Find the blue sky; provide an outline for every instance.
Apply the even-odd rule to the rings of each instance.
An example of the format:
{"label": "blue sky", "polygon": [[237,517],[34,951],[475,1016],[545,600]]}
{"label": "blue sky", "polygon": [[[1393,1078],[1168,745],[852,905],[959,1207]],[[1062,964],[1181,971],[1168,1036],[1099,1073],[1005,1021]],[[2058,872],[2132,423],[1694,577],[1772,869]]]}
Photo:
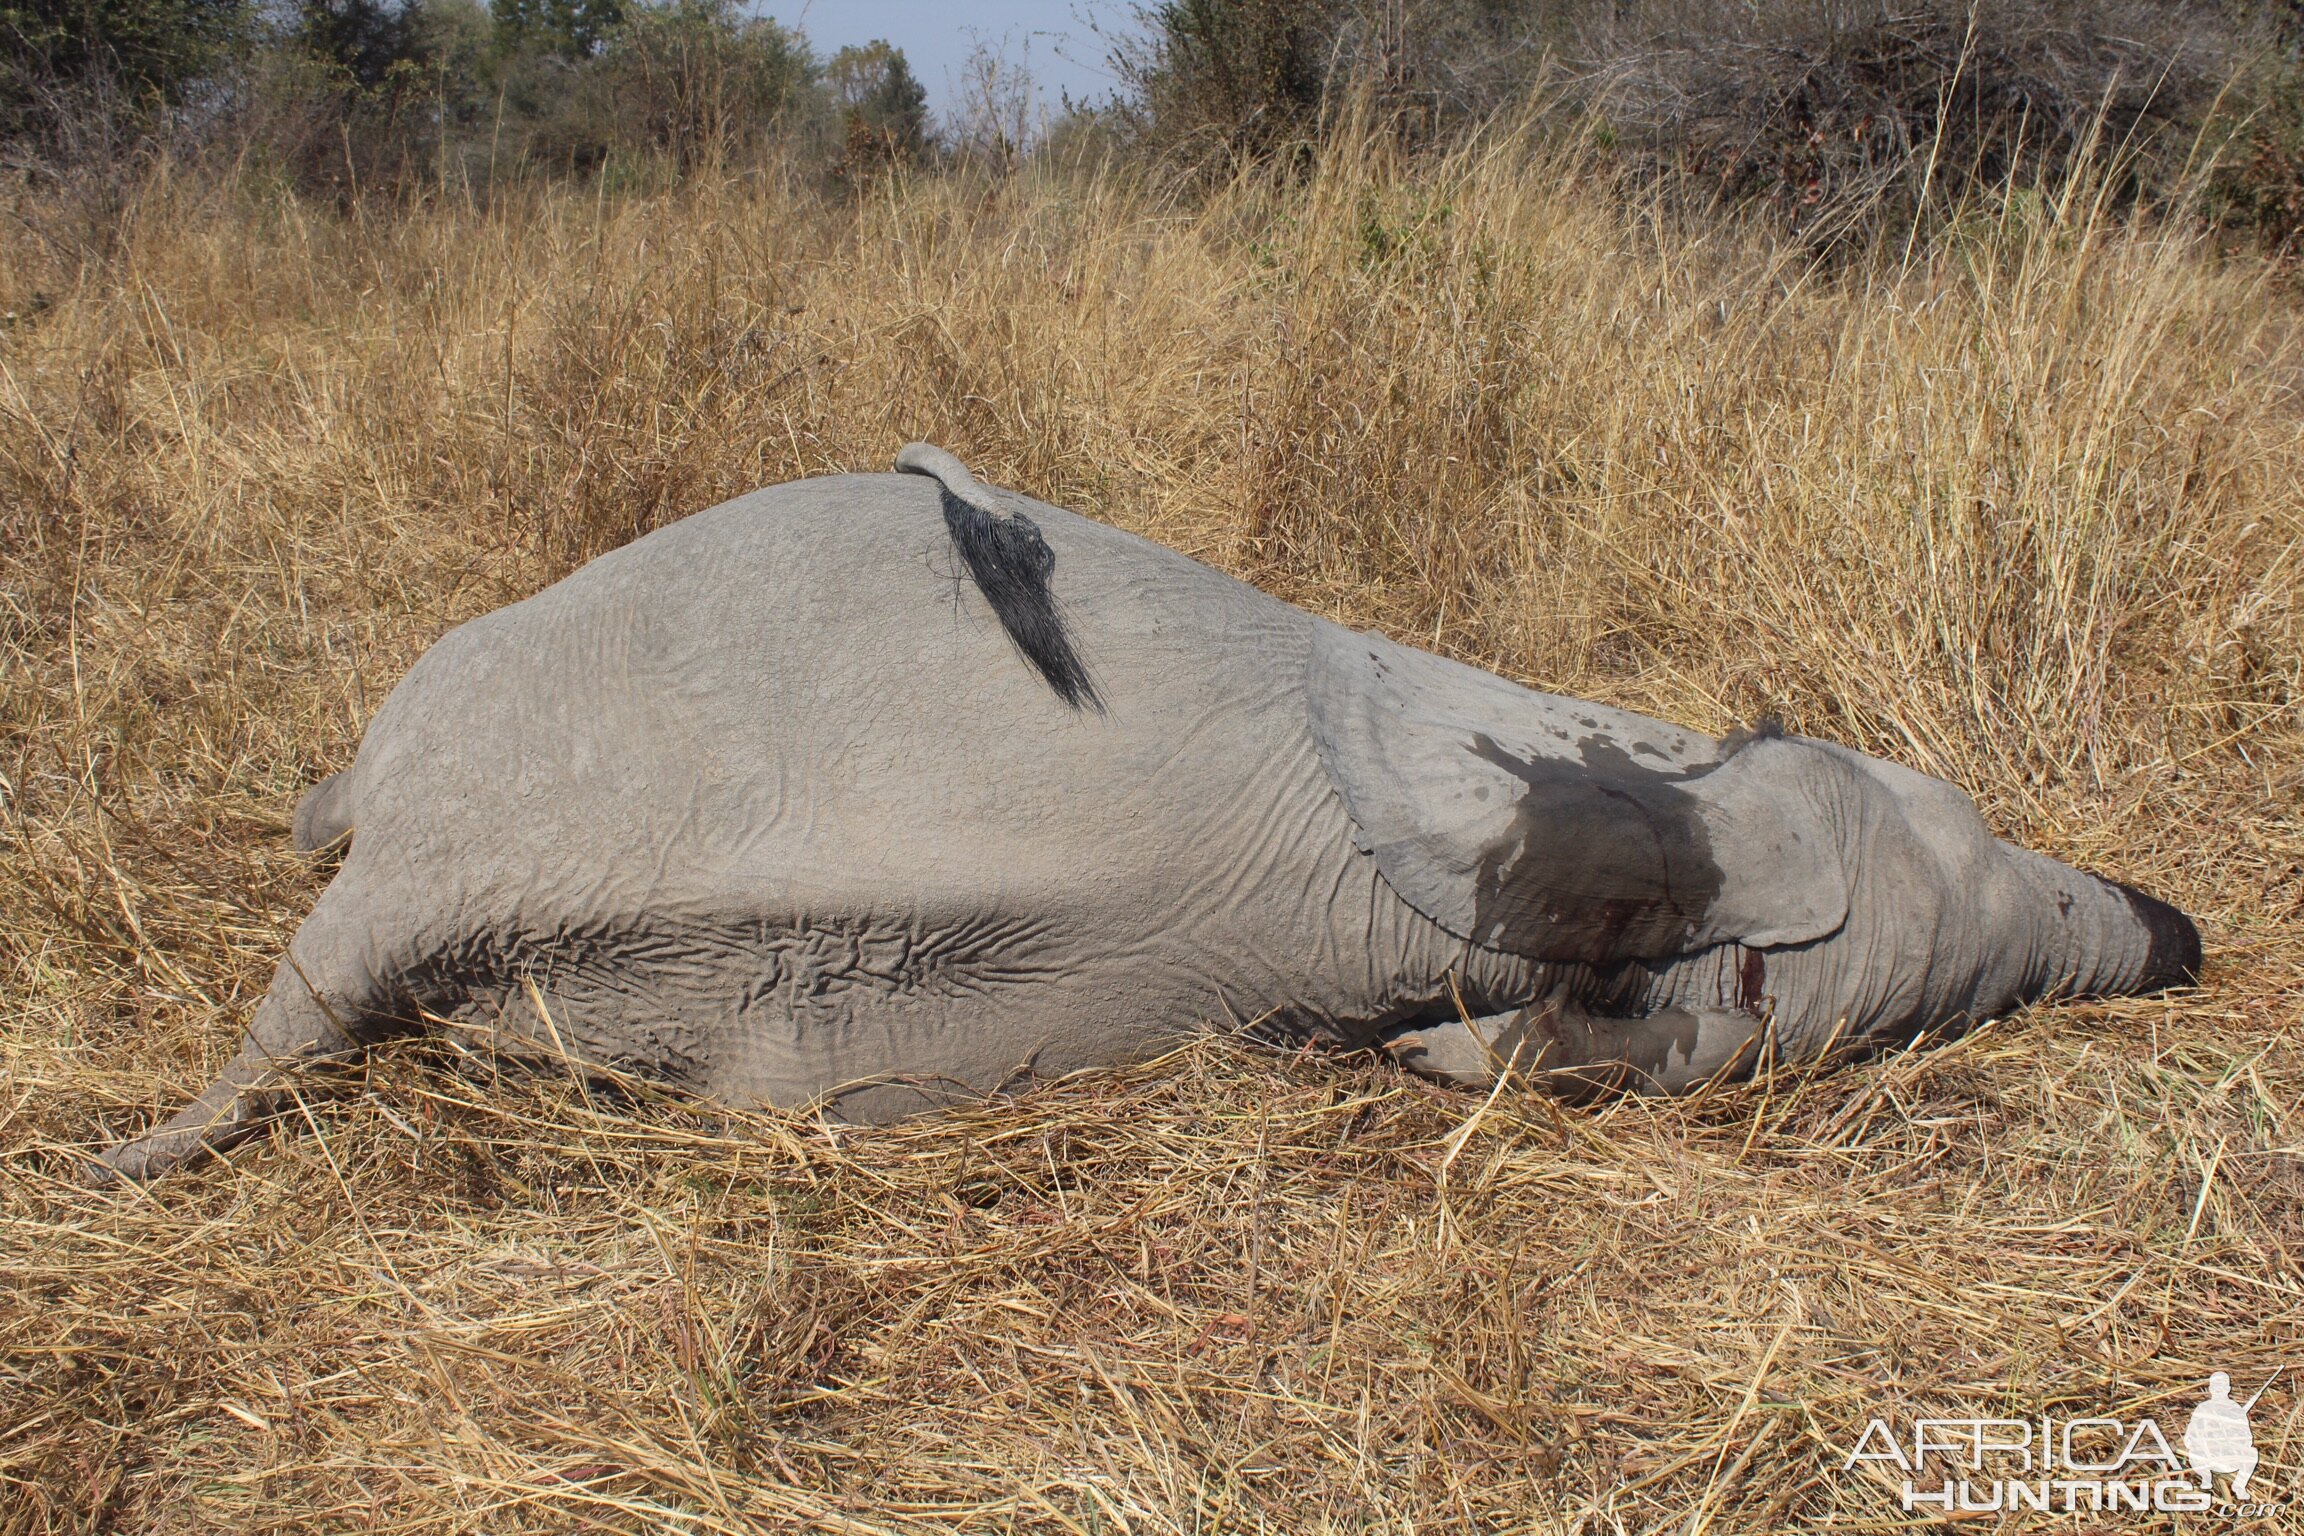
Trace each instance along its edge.
{"label": "blue sky", "polygon": [[1112,37],[1133,27],[1134,7],[1125,0],[978,0],[966,5],[946,0],[757,0],[749,9],[803,30],[819,56],[828,56],[842,46],[883,38],[901,48],[928,92],[931,110],[941,116],[953,108],[975,40],[1027,63],[1045,107],[1053,113],[1066,90],[1076,99],[1100,98],[1114,87],[1105,63]]}

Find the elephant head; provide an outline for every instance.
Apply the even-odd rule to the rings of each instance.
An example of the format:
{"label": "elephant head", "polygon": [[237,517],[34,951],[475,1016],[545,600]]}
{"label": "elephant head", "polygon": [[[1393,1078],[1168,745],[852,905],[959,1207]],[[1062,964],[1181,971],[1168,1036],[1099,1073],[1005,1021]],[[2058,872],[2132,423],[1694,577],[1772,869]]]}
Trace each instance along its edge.
{"label": "elephant head", "polygon": [[[1947,783],[1831,744],[1763,730],[1717,740],[1613,709],[1530,692],[1483,672],[1377,638],[1333,629],[1316,641],[1309,686],[1321,755],[1364,851],[1405,901],[1459,939],[1555,966],[1557,981],[1535,1005],[1475,1023],[1476,1062],[1536,1044],[1549,1070],[1628,1069],[1639,1084],[1671,1090],[1756,1059],[1764,1048],[1788,1060],[1963,1026],[2031,1000],[2149,991],[2192,982],[2202,964],[2197,928],[2170,905],[1994,838],[1969,798]],[[1427,1066],[1466,1049],[1443,1030],[1418,1031]]]}

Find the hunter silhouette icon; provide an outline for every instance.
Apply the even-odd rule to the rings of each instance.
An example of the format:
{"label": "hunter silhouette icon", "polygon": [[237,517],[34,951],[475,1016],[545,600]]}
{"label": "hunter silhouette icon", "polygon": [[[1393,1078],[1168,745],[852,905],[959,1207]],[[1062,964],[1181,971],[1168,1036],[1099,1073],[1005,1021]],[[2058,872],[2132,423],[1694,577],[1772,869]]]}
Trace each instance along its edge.
{"label": "hunter silhouette icon", "polygon": [[2248,1415],[2262,1389],[2244,1405],[2231,1400],[2229,1375],[2219,1370],[2208,1379],[2209,1396],[2192,1411],[2183,1439],[2184,1446],[2204,1489],[2211,1487],[2215,1473],[2229,1474],[2232,1498],[2238,1500],[2246,1498],[2247,1484],[2258,1462]]}

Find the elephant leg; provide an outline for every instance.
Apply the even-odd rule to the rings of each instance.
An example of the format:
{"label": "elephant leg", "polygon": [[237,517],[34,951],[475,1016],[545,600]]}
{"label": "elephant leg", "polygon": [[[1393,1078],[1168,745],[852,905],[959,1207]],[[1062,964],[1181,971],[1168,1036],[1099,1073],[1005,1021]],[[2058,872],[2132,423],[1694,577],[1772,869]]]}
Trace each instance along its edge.
{"label": "elephant leg", "polygon": [[341,890],[341,882],[329,889],[292,942],[233,1059],[199,1097],[164,1124],[103,1153],[88,1171],[93,1182],[146,1181],[208,1153],[225,1149],[256,1132],[285,1106],[287,1082],[300,1065],[354,1054],[389,1013],[389,995],[365,960],[364,934],[352,923],[361,904]]}

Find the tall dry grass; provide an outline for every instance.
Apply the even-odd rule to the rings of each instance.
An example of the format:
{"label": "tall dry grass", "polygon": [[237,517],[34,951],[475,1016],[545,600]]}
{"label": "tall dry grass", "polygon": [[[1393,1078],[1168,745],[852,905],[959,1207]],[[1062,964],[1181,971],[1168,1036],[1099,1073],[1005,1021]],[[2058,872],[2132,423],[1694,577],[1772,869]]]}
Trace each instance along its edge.
{"label": "tall dry grass", "polygon": [[[2304,439],[2295,299],[2179,232],[2118,227],[2076,187],[1827,281],[1746,232],[1631,213],[1575,169],[1507,138],[1413,167],[1345,147],[1303,184],[1248,181],[1190,202],[1111,174],[900,182],[839,202],[766,177],[622,199],[564,191],[350,218],[162,173],[140,191],[104,259],[43,231],[34,199],[0,243],[0,1166],[0,1530],[1778,1529],[1899,1518],[1893,1488],[1839,1463],[1872,1415],[2158,1413],[2175,1434],[2210,1368],[2270,1389],[2255,1411],[2279,1528],[2304,1528],[2295,1343],[2304,1327],[2304,830],[2298,816]],[[2028,1013],[1955,1045],[1846,1073],[1585,1113],[1447,1095],[1370,1061],[1279,1061],[1222,1044],[981,1112],[858,1133],[498,1073],[453,1042],[394,1045],[286,1133],[143,1195],[77,1190],[68,1155],[169,1109],[216,1069],[322,875],[285,849],[296,789],[349,760],[364,720],[432,637],[639,533],[758,483],[885,462],[912,436],[952,446],[981,474],[1149,534],[1305,605],[1526,679],[1720,729],[1763,712],[1960,781],[2006,834],[2170,894],[2204,916],[2212,971],[2199,995]]]}

